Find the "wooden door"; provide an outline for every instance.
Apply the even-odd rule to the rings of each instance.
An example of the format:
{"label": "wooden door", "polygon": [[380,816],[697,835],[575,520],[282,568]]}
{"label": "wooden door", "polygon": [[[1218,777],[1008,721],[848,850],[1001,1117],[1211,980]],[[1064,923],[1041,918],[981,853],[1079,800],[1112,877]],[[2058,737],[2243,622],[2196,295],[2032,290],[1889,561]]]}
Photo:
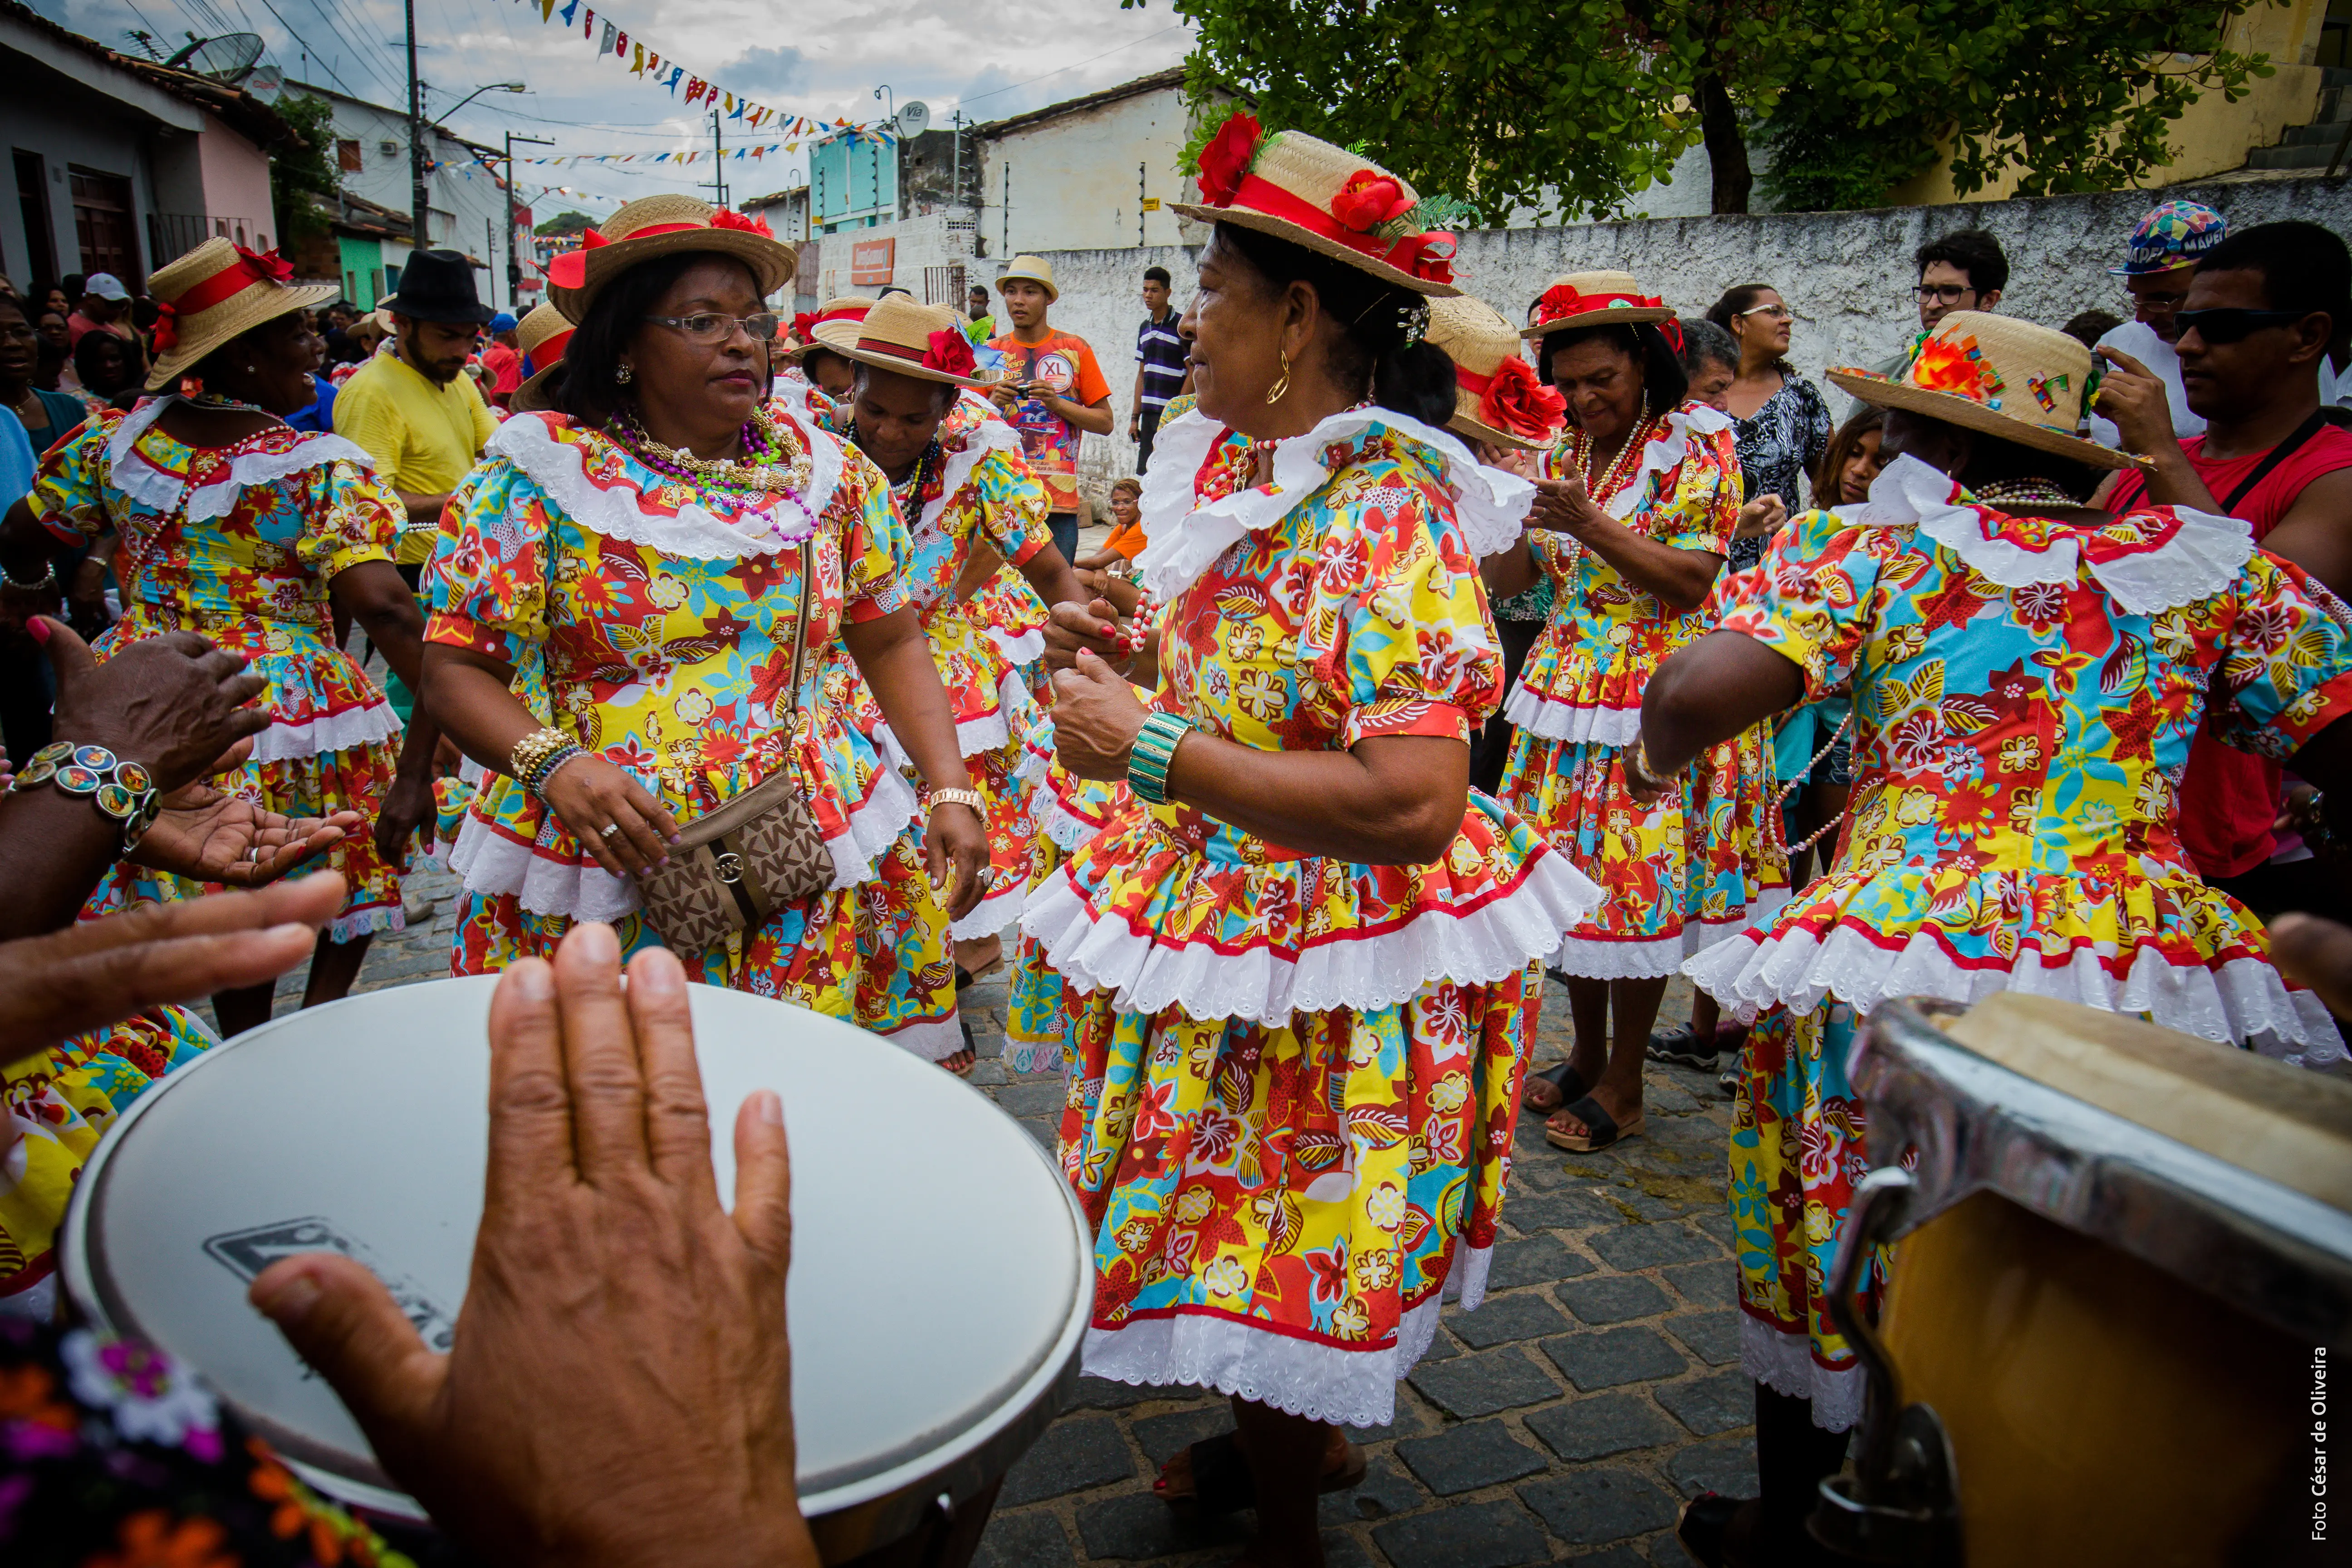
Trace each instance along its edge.
{"label": "wooden door", "polygon": [[136,295],[142,287],[133,222],[130,179],[69,165],[71,195],[82,272],[110,272]]}

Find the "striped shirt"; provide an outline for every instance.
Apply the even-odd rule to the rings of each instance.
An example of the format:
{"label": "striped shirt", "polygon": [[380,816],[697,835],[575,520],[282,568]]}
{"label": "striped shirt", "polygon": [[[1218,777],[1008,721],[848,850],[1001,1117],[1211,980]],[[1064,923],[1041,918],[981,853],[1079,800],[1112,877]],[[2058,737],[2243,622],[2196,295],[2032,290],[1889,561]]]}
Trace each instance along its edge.
{"label": "striped shirt", "polygon": [[1181,390],[1189,349],[1177,331],[1178,313],[1171,310],[1162,321],[1148,320],[1139,328],[1136,358],[1141,368],[1141,405],[1147,409],[1159,409]]}

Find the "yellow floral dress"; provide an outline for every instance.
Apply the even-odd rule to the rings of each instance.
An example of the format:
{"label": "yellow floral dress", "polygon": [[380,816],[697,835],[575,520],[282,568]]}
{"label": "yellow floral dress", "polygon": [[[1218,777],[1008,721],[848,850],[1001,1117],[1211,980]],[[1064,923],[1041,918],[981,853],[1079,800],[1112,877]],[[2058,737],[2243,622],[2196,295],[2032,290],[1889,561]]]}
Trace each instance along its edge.
{"label": "yellow floral dress", "polygon": [[[781,413],[790,481],[753,493],[689,488],[647,468],[614,439],[548,413],[509,418],[446,508],[423,586],[431,609],[426,638],[510,662],[552,723],[631,775],[683,822],[707,812],[782,768],[789,769],[816,819],[835,863],[833,889],[703,952],[679,954],[692,978],[790,999],[837,1016],[851,1017],[856,965],[852,897],[915,814],[915,794],[847,721],[854,670],[824,657],[845,624],[878,617],[900,605],[897,573],[906,544],[878,470],[814,426]],[[661,940],[642,920],[635,887],[602,869],[553,813],[510,775],[491,773],[469,805],[451,861],[466,885],[452,973],[480,973],[551,949],[575,918],[614,921],[626,952]],[[812,595],[802,691],[791,690],[796,611],[803,590]],[[813,577],[803,584],[799,565],[802,542],[812,541]]]}
{"label": "yellow floral dress", "polygon": [[[1533,964],[1592,903],[1596,889],[1507,810],[1474,793],[1452,845],[1429,866],[1361,865],[1295,853],[1184,805],[1151,806],[1131,797],[1034,893],[1023,924],[1074,994],[1070,1080],[1060,1140],[1062,1164],[1097,1226],[1097,1305],[1084,1358],[1089,1373],[1129,1383],[1208,1386],[1328,1421],[1373,1426],[1391,1419],[1395,1385],[1431,1342],[1442,1290],[1482,1298],[1540,981]],[[1475,563],[1485,540],[1515,535],[1527,494],[1500,495],[1454,438],[1383,409],[1352,409],[1275,449],[1273,485],[1244,489],[1248,448],[1222,462],[1223,434],[1197,414],[1162,426],[1144,502],[1152,541],[1139,565],[1167,608],[1157,707],[1186,715],[1203,731],[1265,751],[1339,751],[1385,735],[1466,737],[1500,698],[1501,663]]]}

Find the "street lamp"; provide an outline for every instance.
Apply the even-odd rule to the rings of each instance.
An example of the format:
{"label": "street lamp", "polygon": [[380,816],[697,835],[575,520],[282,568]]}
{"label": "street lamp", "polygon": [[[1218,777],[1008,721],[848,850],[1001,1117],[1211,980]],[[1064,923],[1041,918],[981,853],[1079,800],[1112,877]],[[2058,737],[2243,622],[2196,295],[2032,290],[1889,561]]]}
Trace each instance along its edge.
{"label": "street lamp", "polygon": [[886,100],[886,118],[895,120],[895,91],[887,83],[875,89],[872,95],[875,99],[884,100],[886,94],[890,95]]}
{"label": "street lamp", "polygon": [[[416,75],[413,0],[407,0],[410,107],[410,152],[412,191],[412,251],[430,248],[429,204],[426,178],[425,82]],[[518,80],[478,87],[443,114],[446,119],[483,93],[493,90],[520,93],[529,89]]]}
{"label": "street lamp", "polygon": [[453,118],[457,111],[481,94],[490,91],[500,91],[511,93],[522,93],[529,90],[523,82],[516,81],[493,84],[478,87],[449,109],[443,112],[443,119]]}

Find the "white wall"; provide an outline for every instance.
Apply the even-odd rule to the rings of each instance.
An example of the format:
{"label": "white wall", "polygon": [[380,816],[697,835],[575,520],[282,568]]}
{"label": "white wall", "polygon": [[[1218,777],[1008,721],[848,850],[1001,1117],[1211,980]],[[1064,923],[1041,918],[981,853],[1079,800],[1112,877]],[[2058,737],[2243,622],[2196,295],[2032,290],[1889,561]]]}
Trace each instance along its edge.
{"label": "white wall", "polygon": [[[1185,198],[1191,188],[1177,163],[1187,135],[1188,117],[1181,89],[1170,86],[1014,130],[982,142],[981,157],[983,210],[981,228],[992,260],[999,266],[1014,255],[1040,250],[1137,247],[1140,216],[1144,241],[1157,247],[1179,243],[1178,217],[1164,204]],[[1138,199],[1146,194],[1164,203],[1160,211],[1140,215]],[[1010,206],[1004,205],[1010,169]]]}
{"label": "white wall", "polygon": [[[429,158],[442,165],[426,174],[428,198],[432,210],[430,247],[457,249],[491,264],[487,272],[477,270],[477,288],[485,302],[509,309],[506,279],[505,192],[490,169],[484,167],[463,143],[430,131]],[[359,140],[362,169],[342,174],[344,190],[404,215],[412,210],[407,117],[397,110],[346,98],[330,91],[296,87],[293,90],[315,90],[333,106],[335,137]],[[410,247],[404,241],[385,240],[383,250],[386,266],[404,266]],[[394,144],[392,153],[382,150],[386,141]]]}

